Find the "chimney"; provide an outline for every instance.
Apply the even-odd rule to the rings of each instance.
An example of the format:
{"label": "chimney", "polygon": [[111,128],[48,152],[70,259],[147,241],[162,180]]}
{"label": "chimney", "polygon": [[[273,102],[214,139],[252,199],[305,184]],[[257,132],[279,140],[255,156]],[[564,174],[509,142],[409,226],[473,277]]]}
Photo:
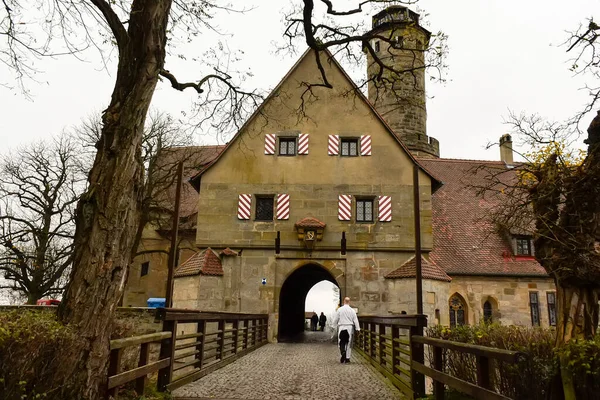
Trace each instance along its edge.
{"label": "chimney", "polygon": [[500,144],[500,156],[501,160],[507,164],[513,164],[513,156],[512,139],[509,134],[505,134],[500,137],[499,146]]}

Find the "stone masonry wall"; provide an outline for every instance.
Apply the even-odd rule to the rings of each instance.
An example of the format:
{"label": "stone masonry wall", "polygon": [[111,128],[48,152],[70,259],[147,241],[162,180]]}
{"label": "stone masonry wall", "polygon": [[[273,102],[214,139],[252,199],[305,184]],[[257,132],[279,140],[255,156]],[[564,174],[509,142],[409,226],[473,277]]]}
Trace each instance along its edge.
{"label": "stone masonry wall", "polygon": [[467,323],[472,324],[478,324],[483,318],[483,305],[488,299],[492,305],[494,319],[504,325],[515,325],[532,326],[529,301],[529,293],[533,291],[538,292],[541,326],[548,327],[549,321],[547,299],[546,293],[557,291],[551,278],[481,277],[455,276],[450,286],[450,296],[457,292],[467,301]]}

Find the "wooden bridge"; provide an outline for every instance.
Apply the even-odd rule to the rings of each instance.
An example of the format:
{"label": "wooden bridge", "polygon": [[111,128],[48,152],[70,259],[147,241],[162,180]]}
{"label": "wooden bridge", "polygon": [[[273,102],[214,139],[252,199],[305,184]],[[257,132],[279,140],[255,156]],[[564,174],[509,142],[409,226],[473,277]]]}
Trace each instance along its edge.
{"label": "wooden bridge", "polygon": [[[359,317],[361,328],[354,341],[354,356],[350,365],[339,363],[339,352],[327,335],[320,333],[320,339],[309,343],[267,344],[268,315],[258,314],[211,313],[187,310],[158,309],[157,316],[164,323],[162,332],[111,341],[111,360],[108,379],[109,397],[117,398],[119,387],[133,384],[137,393],[141,395],[148,384],[148,376],[156,373],[158,390],[174,392],[174,399],[216,399],[313,398],[317,399],[370,398],[387,399],[424,397],[427,387],[433,390],[436,399],[443,399],[447,387],[479,399],[509,399],[495,391],[492,380],[497,362],[516,363],[520,353],[425,337],[422,332],[426,322],[425,316]],[[447,350],[469,354],[476,358],[477,372],[477,384],[464,381],[445,373],[444,354]],[[130,368],[123,365],[124,354],[135,352],[138,367]],[[201,379],[212,372],[211,378]],[[152,355],[151,346],[157,348]]]}

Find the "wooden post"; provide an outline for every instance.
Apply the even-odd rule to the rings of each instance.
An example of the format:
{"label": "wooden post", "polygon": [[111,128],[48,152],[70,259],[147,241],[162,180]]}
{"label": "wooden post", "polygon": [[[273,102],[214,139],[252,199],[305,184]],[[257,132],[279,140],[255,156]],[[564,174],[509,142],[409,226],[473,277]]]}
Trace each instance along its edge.
{"label": "wooden post", "polygon": [[[108,377],[116,375],[119,373],[122,352],[120,351],[123,349],[115,349],[110,351],[110,357],[108,373]],[[118,395],[118,387],[114,387],[116,388],[108,389],[106,399],[111,397],[116,400]]]}
{"label": "wooden post", "polygon": [[[430,348],[433,347],[433,351],[434,363],[433,368],[443,373],[443,349],[439,347],[435,346],[430,346]],[[434,380],[434,390],[435,400],[444,400],[444,395],[445,387],[443,383],[438,381]]]}
{"label": "wooden post", "polygon": [[256,346],[257,326],[257,321],[256,319],[252,319],[252,347]]}
{"label": "wooden post", "polygon": [[375,359],[376,357],[376,339],[375,335],[376,335],[375,323],[371,323],[369,324],[370,344],[370,349],[369,353],[371,358]]}
{"label": "wooden post", "polygon": [[[149,349],[150,351],[149,342],[141,344],[139,361],[137,366],[140,367],[144,366],[148,363],[149,357]],[[135,390],[138,396],[143,396],[147,380],[147,375],[142,376],[138,378],[137,377],[135,385]]]}
{"label": "wooden post", "polygon": [[234,330],[233,334],[234,350],[234,354],[237,354],[238,350],[238,343],[239,333],[238,335],[239,329],[239,320],[236,319],[233,323],[233,330]]}
{"label": "wooden post", "polygon": [[[159,359],[165,359],[171,357],[174,350],[175,345],[176,325],[175,321],[163,321],[163,331],[172,333],[171,337],[162,341],[160,350]],[[166,387],[171,381],[171,370],[174,362],[171,358],[170,365],[164,368],[160,369],[158,373],[158,377],[157,381],[158,391],[162,392],[166,391]]]}
{"label": "wooden post", "polygon": [[[411,359],[419,363],[424,364],[424,345],[416,342],[412,341],[412,337],[417,336],[423,336],[423,327],[419,322],[418,326],[414,326],[410,328],[411,357]],[[423,374],[422,374],[411,368],[411,375],[412,387],[416,398],[425,397],[425,380]]]}
{"label": "wooden post", "polygon": [[197,324],[197,333],[201,333],[202,335],[196,338],[197,344],[196,351],[198,351],[195,358],[199,360],[198,364],[198,368],[201,369],[203,365],[204,361],[204,353],[206,338],[206,320],[200,320]]}
{"label": "wooden post", "polygon": [[243,349],[247,349],[248,347],[249,329],[249,323],[248,319],[245,319],[244,322],[244,330],[242,347]]}
{"label": "wooden post", "polygon": [[218,359],[221,360],[223,359],[223,355],[225,335],[225,320],[219,320],[218,325],[218,330],[220,331],[219,336],[219,338],[217,342],[217,349]]}
{"label": "wooden post", "polygon": [[414,201],[414,218],[415,240],[415,251],[416,273],[416,287],[417,309],[417,314],[423,314],[422,278],[421,232],[420,209],[419,175],[419,167],[414,163],[413,173]]}
{"label": "wooden post", "polygon": [[490,374],[489,359],[484,356],[477,356],[477,385],[490,390],[491,390]]}
{"label": "wooden post", "polygon": [[167,284],[165,300],[165,307],[168,308],[172,307],[173,283],[173,276],[176,265],[177,253],[177,247],[180,209],[183,168],[183,162],[179,162],[177,170],[177,180],[175,204],[172,227],[170,248],[168,260],[168,269]]}
{"label": "wooden post", "polygon": [[385,335],[385,325],[383,324],[378,324],[378,347],[379,345],[378,352],[379,363],[383,368],[385,365],[385,360],[384,356],[385,354],[384,350],[385,346],[385,339],[381,336]]}
{"label": "wooden post", "polygon": [[392,345],[392,374],[397,375],[397,367],[400,363],[400,353],[397,348],[401,345],[395,341],[400,338],[400,331],[397,325],[392,325],[391,329]]}

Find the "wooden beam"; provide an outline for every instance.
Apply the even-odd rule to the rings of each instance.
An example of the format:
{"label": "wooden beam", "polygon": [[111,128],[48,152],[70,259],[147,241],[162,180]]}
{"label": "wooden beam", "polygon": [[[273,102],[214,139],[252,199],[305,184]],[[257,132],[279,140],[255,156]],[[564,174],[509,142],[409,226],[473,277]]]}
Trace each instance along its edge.
{"label": "wooden beam", "polygon": [[145,366],[136,368],[119,374],[114,376],[109,377],[108,382],[108,388],[111,389],[153,372],[155,372],[170,365],[171,359],[167,357],[166,359],[162,359],[146,365]]}
{"label": "wooden beam", "polygon": [[473,354],[477,356],[481,356],[511,363],[514,363],[518,361],[520,357],[525,356],[525,354],[520,352],[493,348],[484,346],[462,343],[440,339],[421,336],[415,336],[410,339],[415,342],[443,348],[460,352]]}
{"label": "wooden beam", "polygon": [[113,350],[145,343],[157,342],[170,337],[172,333],[168,332],[159,332],[155,333],[137,336],[126,338],[111,340],[110,343],[110,349]]}
{"label": "wooden beam", "polygon": [[510,398],[487,389],[480,387],[447,374],[428,367],[413,360],[411,367],[424,375],[431,377],[434,381],[438,381],[460,392],[471,396],[479,400],[511,400]]}

